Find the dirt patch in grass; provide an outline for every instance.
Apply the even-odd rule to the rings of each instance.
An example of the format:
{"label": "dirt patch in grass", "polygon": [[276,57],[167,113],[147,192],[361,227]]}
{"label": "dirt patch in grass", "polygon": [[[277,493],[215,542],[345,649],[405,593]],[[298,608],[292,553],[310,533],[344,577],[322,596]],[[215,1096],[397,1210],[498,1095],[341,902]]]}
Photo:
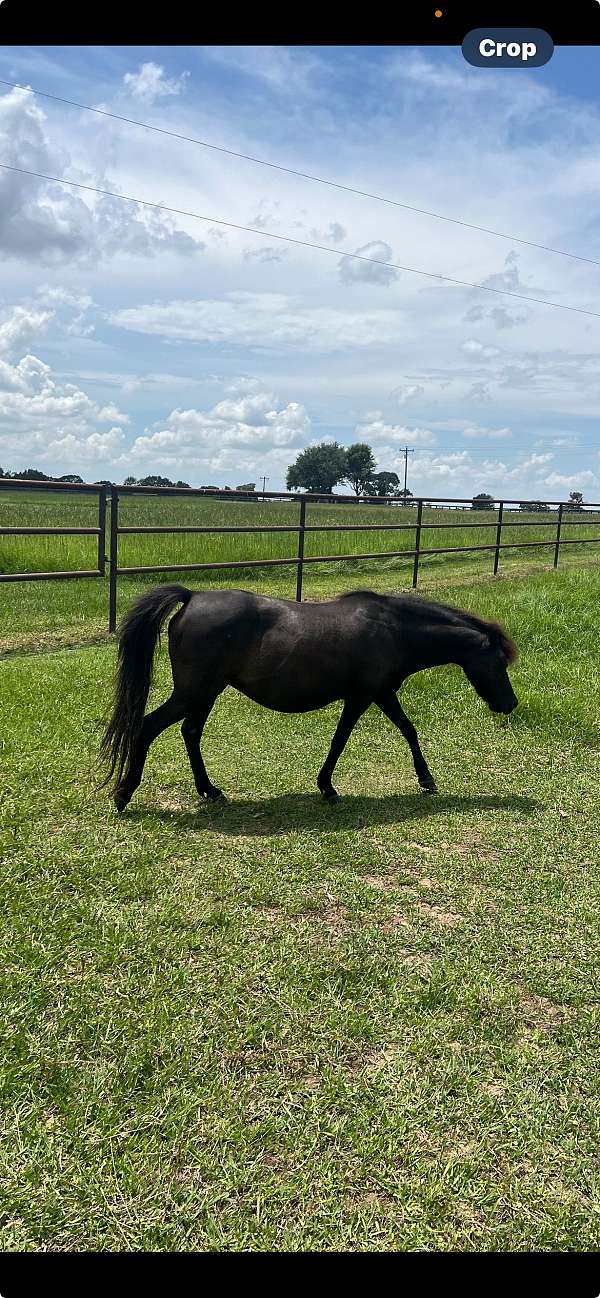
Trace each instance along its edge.
{"label": "dirt patch in grass", "polygon": [[557,1004],[548,998],[541,996],[527,996],[521,1001],[522,1016],[528,1028],[549,1029],[563,1023],[568,1015],[569,1007]]}
{"label": "dirt patch in grass", "polygon": [[373,888],[388,892],[397,891],[399,887],[403,886],[391,875],[366,875],[364,874],[360,876],[362,882]]}
{"label": "dirt patch in grass", "polygon": [[436,923],[444,927],[453,927],[463,922],[463,918],[454,912],[444,909],[430,902],[421,901],[419,905],[419,910],[424,917],[432,920]]}
{"label": "dirt patch in grass", "polygon": [[403,912],[397,911],[385,919],[381,926],[383,932],[389,932],[399,928],[411,928],[412,926],[409,920]]}
{"label": "dirt patch in grass", "polygon": [[375,1074],[393,1067],[396,1060],[403,1050],[401,1043],[392,1043],[382,1048],[373,1049],[356,1058],[351,1067],[352,1072],[366,1072],[370,1074]]}

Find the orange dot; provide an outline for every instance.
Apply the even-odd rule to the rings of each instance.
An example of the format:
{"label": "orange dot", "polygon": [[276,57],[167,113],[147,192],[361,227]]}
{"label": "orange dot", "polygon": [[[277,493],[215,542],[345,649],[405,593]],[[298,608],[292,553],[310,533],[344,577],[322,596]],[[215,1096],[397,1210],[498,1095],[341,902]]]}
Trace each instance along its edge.
{"label": "orange dot", "polygon": [[443,14],[441,10],[437,9],[435,12],[434,16],[437,18],[442,18]]}

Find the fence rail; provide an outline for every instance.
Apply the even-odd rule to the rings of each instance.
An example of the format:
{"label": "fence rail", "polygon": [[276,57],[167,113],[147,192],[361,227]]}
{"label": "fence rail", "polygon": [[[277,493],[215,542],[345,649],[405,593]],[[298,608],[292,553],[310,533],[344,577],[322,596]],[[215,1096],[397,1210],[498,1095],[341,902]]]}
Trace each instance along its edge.
{"label": "fence rail", "polygon": [[[487,519],[435,522],[423,517],[425,508],[444,508],[463,511],[473,506],[472,498],[420,497],[407,504],[392,497],[364,497],[274,492],[251,493],[201,489],[77,484],[30,480],[0,479],[0,491],[75,493],[95,497],[97,504],[97,524],[89,527],[0,527],[0,537],[63,536],[89,536],[97,538],[97,563],[95,568],[44,572],[40,571],[0,573],[0,582],[43,581],[104,577],[108,566],[108,620],[110,633],[116,631],[119,576],[196,571],[207,571],[289,566],[296,568],[296,601],[302,601],[303,571],[307,564],[404,558],[413,560],[412,585],[416,589],[421,559],[429,556],[489,552],[493,552],[493,573],[497,575],[502,551],[546,547],[554,549],[553,566],[558,566],[561,547],[574,544],[600,544],[600,537],[563,537],[564,522],[576,529],[600,525],[598,518],[584,517],[586,511],[600,511],[600,503],[586,504],[581,510],[557,501],[498,500],[486,511],[492,516]],[[135,535],[227,535],[236,534],[291,534],[297,536],[296,553],[288,557],[128,566],[119,564],[119,537]],[[142,525],[120,525],[118,508],[123,497],[148,496],[221,499],[229,501],[288,501],[300,507],[297,523],[250,526]],[[304,555],[306,533],[403,532],[414,531],[414,548],[350,554]],[[389,523],[306,523],[307,505],[330,504],[383,504],[414,512],[412,520]],[[423,548],[422,532],[460,528],[495,529],[495,540],[482,544]],[[517,527],[556,527],[552,540],[502,541],[503,529]],[[528,506],[537,513],[541,502],[546,506],[544,517],[525,520],[512,517],[517,509]],[[107,556],[107,505],[110,500],[109,552]]]}

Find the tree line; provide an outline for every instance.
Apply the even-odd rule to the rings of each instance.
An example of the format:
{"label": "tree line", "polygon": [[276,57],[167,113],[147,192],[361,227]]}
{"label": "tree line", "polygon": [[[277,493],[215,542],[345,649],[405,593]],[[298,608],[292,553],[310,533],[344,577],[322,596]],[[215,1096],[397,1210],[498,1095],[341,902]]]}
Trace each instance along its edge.
{"label": "tree line", "polygon": [[[4,470],[0,465],[0,479],[11,480],[58,482],[75,485],[84,484],[85,480],[78,474],[66,474],[56,477],[35,468],[29,468],[19,471]],[[118,483],[107,479],[95,480],[92,485],[120,486],[165,487],[190,488],[190,484],[182,480],[173,481],[166,477],[158,475],[149,475],[139,479],[130,475],[124,479],[123,483]],[[256,485],[253,481],[236,486],[235,491],[242,492],[254,492]],[[200,490],[220,490],[231,491],[230,486],[220,487],[210,484],[201,486]]]}
{"label": "tree line", "polygon": [[[288,491],[301,490],[311,494],[332,496],[335,485],[344,484],[351,486],[357,498],[364,496],[397,498],[408,504],[413,498],[413,493],[407,488],[401,487],[398,475],[392,471],[377,471],[373,449],[366,443],[356,443],[345,449],[335,441],[321,443],[301,451],[294,463],[287,468],[286,487]],[[84,479],[78,474],[65,474],[57,478],[33,467],[13,472],[0,468],[0,478],[73,484],[84,484]],[[121,484],[105,479],[97,480],[93,485],[190,488],[190,484],[182,480],[173,481],[160,475],[148,475],[140,479],[130,475]],[[206,490],[253,494],[256,490],[256,482],[246,482],[234,487],[219,487],[214,484],[203,484],[200,489]],[[475,510],[494,510],[496,497],[481,491],[473,497],[471,508]],[[562,509],[582,510],[584,506],[583,493],[572,490]],[[543,501],[521,503],[520,510],[528,512],[549,512],[549,505]]]}
{"label": "tree line", "polygon": [[[471,508],[481,510],[495,510],[495,497],[483,492],[474,496]],[[528,502],[521,503],[519,509],[524,512],[550,512],[550,506],[544,501],[535,500]],[[572,491],[567,502],[563,503],[563,509],[576,510],[582,510],[584,505],[583,493],[577,491]]]}

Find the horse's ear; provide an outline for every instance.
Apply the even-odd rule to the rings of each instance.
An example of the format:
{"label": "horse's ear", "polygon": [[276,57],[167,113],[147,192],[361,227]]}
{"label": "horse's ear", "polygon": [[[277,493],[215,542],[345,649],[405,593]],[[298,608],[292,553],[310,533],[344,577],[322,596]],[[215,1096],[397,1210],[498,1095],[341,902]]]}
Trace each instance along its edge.
{"label": "horse's ear", "polygon": [[495,648],[500,648],[506,656],[509,663],[515,662],[518,656],[518,651],[517,647],[505,630],[498,624],[492,622],[488,624],[490,644]]}

